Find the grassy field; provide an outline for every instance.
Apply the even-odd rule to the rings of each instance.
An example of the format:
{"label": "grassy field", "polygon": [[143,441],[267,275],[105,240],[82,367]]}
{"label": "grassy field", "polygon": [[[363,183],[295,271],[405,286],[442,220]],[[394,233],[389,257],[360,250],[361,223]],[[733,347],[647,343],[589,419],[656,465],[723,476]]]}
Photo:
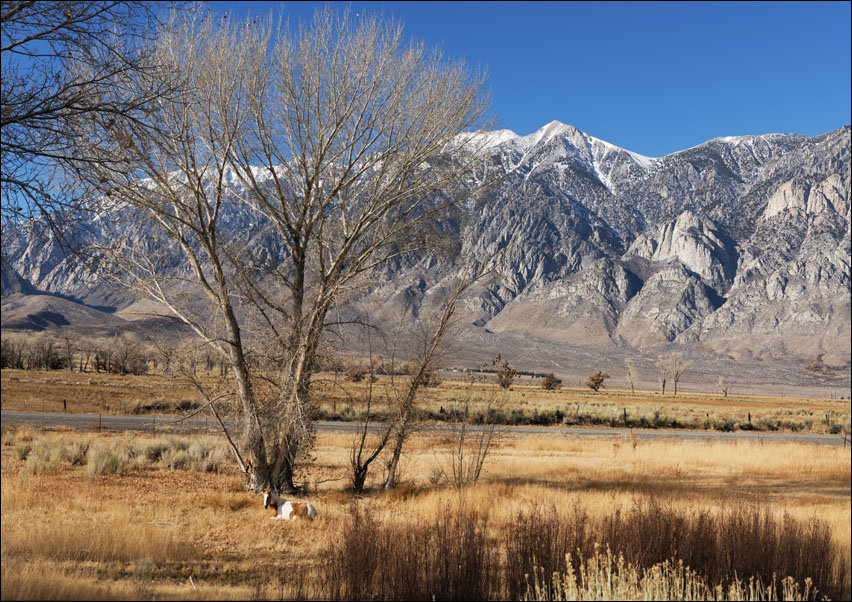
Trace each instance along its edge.
{"label": "grassy field", "polygon": [[[404,459],[404,486],[389,493],[372,489],[361,495],[350,493],[347,475],[350,434],[320,433],[313,458],[301,476],[320,516],[316,522],[271,521],[259,498],[245,491],[220,438],[208,436],[156,437],[140,435],[4,429],[2,445],[2,598],[87,599],[169,599],[388,597],[415,590],[425,598],[464,593],[481,577],[492,597],[574,597],[570,577],[610,588],[607,595],[633,597],[651,582],[659,598],[671,596],[684,575],[676,562],[683,559],[712,586],[733,565],[745,591],[729,598],[748,598],[747,567],[770,565],[779,581],[791,571],[802,588],[808,576],[836,600],[850,596],[850,469],[849,449],[797,444],[710,443],[573,440],[543,436],[504,436],[492,452],[479,483],[457,490],[441,477],[448,470],[452,439],[445,434],[419,433]],[[400,583],[399,575],[417,575],[413,567],[427,567],[443,577],[425,585]],[[446,559],[458,554],[466,576],[464,583],[454,583],[434,551]],[[540,589],[518,589],[524,566],[536,576],[541,567]],[[671,554],[676,564],[647,566],[637,559],[643,555],[661,560]],[[549,576],[555,567],[566,576],[555,593]],[[543,542],[563,542],[547,548],[554,565],[540,547]],[[366,483],[374,488],[381,477],[380,468]],[[574,553],[570,569],[557,557]],[[618,553],[635,566],[618,568]]]}
{"label": "grassy field", "polygon": [[[555,391],[542,390],[537,379],[521,378],[507,392],[496,386],[492,376],[478,376],[474,382],[446,379],[439,386],[421,389],[419,407],[426,420],[448,420],[468,401],[475,417],[490,403],[496,421],[507,424],[576,425],[648,428],[678,428],[722,430],[796,431],[849,434],[852,405],[849,400],[721,395],[686,393],[661,395],[646,391],[603,390],[596,393],[587,388],[565,387]],[[32,371],[2,370],[2,410],[128,414],[135,413],[171,414],[200,401],[197,393],[188,383],[159,375],[130,376]],[[352,420],[363,414],[366,383],[347,383],[341,374],[323,373],[318,375],[313,385],[320,419]],[[373,386],[374,399],[383,400],[394,389],[389,377],[381,377]],[[212,383],[218,378],[212,375],[205,378]],[[396,384],[400,385],[406,377],[397,377]]]}

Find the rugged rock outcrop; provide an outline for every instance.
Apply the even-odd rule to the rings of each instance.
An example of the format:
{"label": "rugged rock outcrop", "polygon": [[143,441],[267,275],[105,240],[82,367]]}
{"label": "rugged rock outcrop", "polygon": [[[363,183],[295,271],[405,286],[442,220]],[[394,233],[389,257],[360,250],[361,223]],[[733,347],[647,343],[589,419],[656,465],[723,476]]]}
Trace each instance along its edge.
{"label": "rugged rock outcrop", "polygon": [[[744,356],[813,358],[822,353],[828,363],[847,363],[850,358],[850,126],[811,138],[788,133],[722,138],[660,158],[649,158],[621,149],[559,122],[552,122],[529,136],[520,136],[506,130],[491,133],[483,149],[495,184],[486,197],[467,208],[467,220],[446,225],[461,237],[455,257],[420,256],[384,268],[381,278],[351,302],[351,309],[384,321],[415,318],[434,304],[462,260],[490,268],[488,276],[469,292],[461,305],[468,328],[573,345],[649,347],[671,341]],[[62,253],[54,240],[37,240],[3,232],[3,301],[38,289],[121,310],[139,301],[121,296]],[[283,252],[250,218],[236,213],[228,219],[252,253],[274,264]],[[96,238],[99,233],[93,224],[87,235]]]}

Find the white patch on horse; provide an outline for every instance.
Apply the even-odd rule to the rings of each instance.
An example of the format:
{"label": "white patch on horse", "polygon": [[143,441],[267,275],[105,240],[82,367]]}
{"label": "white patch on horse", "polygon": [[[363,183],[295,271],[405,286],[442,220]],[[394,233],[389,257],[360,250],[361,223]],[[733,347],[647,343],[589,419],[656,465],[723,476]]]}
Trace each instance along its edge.
{"label": "white patch on horse", "polygon": [[312,504],[308,502],[296,502],[282,498],[270,490],[263,490],[264,509],[271,507],[274,513],[272,519],[296,520],[300,518],[307,518],[311,521],[319,515]]}

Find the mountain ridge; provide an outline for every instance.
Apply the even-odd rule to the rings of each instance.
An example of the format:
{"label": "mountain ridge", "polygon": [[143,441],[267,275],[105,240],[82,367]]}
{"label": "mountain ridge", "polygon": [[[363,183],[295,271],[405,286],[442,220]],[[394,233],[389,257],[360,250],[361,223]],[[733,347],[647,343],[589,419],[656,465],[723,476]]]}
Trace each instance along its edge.
{"label": "mountain ridge", "polygon": [[[461,255],[492,271],[489,279],[473,288],[461,302],[467,328],[565,344],[650,349],[666,344],[701,345],[722,354],[769,359],[826,357],[830,364],[849,363],[850,305],[850,126],[812,137],[788,133],[715,138],[663,157],[644,157],[554,120],[525,137],[505,129],[487,133],[478,145],[498,183],[485,199],[468,209],[467,224],[458,228]],[[140,299],[125,298],[58,252],[56,240],[44,243],[4,233],[3,298],[25,293],[16,277],[36,291],[66,294],[89,304],[113,306],[121,314],[132,310]],[[402,314],[414,319],[461,266],[456,261],[423,255],[384,269],[386,279],[359,294],[349,305],[351,312],[387,321]],[[234,216],[234,229],[245,229],[249,247],[275,261],[281,254],[248,225],[251,220]]]}

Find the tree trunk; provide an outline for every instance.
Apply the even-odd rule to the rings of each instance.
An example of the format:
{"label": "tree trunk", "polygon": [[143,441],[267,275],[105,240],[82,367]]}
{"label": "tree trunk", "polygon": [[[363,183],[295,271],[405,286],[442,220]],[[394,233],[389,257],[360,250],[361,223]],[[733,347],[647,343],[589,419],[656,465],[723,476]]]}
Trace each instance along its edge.
{"label": "tree trunk", "polygon": [[358,468],[353,468],[353,474],[352,479],[353,489],[357,492],[361,492],[363,491],[366,478],[368,471],[368,465]]}
{"label": "tree trunk", "polygon": [[399,463],[404,443],[405,437],[398,434],[395,440],[392,456],[388,466],[388,473],[382,488],[387,490],[395,488],[397,484],[397,475]]}

